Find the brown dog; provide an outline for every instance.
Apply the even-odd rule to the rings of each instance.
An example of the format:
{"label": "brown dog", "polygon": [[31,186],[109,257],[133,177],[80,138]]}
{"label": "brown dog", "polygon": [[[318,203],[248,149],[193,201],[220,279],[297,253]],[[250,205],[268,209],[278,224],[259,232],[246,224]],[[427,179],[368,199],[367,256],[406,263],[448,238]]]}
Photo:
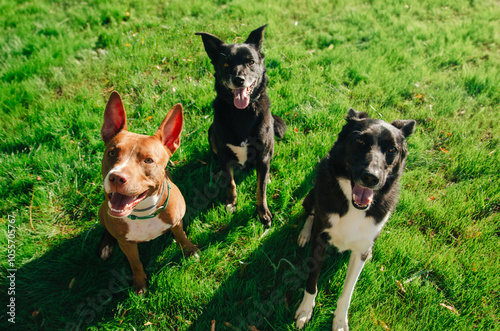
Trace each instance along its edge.
{"label": "brown dog", "polygon": [[179,146],[183,122],[182,105],[176,104],[167,114],[156,133],[152,136],[136,134],[127,131],[126,115],[121,97],[115,90],[110,97],[105,110],[101,135],[106,147],[102,162],[102,171],[105,193],[105,200],[99,210],[100,223],[106,229],[100,245],[99,254],[103,260],[108,259],[116,240],[128,259],[133,273],[133,282],[136,293],[141,294],[145,292],[147,287],[146,275],[140,260],[137,243],[149,241],[156,238],[170,229],[181,247],[197,254],[198,249],[189,241],[183,229],[182,221],[186,208],[184,199],[178,188],[172,181],[165,168],[171,156]]}

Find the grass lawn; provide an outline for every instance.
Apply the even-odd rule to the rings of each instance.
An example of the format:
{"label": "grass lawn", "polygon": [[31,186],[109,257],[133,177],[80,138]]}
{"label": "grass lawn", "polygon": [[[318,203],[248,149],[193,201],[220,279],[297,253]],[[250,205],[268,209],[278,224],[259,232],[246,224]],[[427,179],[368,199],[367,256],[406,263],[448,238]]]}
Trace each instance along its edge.
{"label": "grass lawn", "polygon": [[[0,0],[0,241],[2,249],[0,275],[0,330],[209,330],[214,320],[216,330],[294,330],[294,314],[303,295],[309,246],[301,250],[295,243],[305,217],[300,203],[313,185],[316,164],[334,144],[349,106],[383,120],[416,119],[416,132],[409,140],[409,156],[398,207],[376,243],[372,259],[363,270],[353,296],[349,317],[351,330],[500,330],[500,7],[497,0],[424,0],[349,0],[259,0],[88,1],[60,0],[16,1]],[[186,109],[181,146],[175,153],[169,168],[189,207],[185,220],[188,236],[202,251],[200,261],[184,257],[169,233],[139,247],[150,285],[147,296],[133,294],[130,266],[119,248],[108,262],[97,259],[96,250],[102,231],[96,215],[103,196],[100,162],[104,146],[99,135],[105,106],[111,90],[118,90],[124,99],[131,132],[153,134],[170,107],[179,101]],[[250,31],[266,23],[264,50],[270,83],[268,89],[273,111],[288,123],[287,135],[277,143],[268,190],[269,206],[275,220],[267,232],[256,217],[256,171],[249,169],[238,174],[238,209],[233,215],[224,211],[222,190],[212,178],[220,168],[209,152],[207,133],[212,114],[211,103],[215,96],[213,70],[197,31],[214,33],[229,43],[245,41]],[[319,279],[319,293],[313,317],[306,330],[329,330],[345,276],[349,253],[338,254],[332,247]],[[14,298],[15,324],[10,323],[7,304]]]}

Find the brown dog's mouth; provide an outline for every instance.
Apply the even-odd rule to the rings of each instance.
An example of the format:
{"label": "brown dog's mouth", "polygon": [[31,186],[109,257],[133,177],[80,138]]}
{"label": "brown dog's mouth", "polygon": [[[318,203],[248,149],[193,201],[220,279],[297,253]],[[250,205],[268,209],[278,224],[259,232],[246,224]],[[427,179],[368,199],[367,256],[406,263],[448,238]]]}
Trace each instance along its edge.
{"label": "brown dog's mouth", "polygon": [[361,186],[356,183],[355,182],[352,191],[352,201],[355,208],[362,210],[366,210],[370,205],[373,199],[373,197],[374,193],[372,189],[369,189]]}
{"label": "brown dog's mouth", "polygon": [[108,194],[108,198],[109,214],[114,217],[125,217],[129,215],[137,204],[138,204],[147,197],[148,190],[141,194],[133,197],[121,194],[117,192],[111,193]]}
{"label": "brown dog's mouth", "polygon": [[231,90],[234,95],[234,99],[233,102],[235,107],[239,109],[243,109],[247,108],[250,102],[250,97],[252,93],[254,88],[255,82],[253,84],[248,87],[232,89]]}

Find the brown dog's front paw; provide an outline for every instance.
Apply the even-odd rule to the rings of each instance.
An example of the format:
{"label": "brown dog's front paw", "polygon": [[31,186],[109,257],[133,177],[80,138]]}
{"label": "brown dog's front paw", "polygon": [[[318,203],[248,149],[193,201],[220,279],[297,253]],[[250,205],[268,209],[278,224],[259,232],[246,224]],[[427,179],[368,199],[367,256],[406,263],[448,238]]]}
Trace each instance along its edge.
{"label": "brown dog's front paw", "polygon": [[134,281],[133,281],[135,293],[138,295],[144,295],[147,291],[147,280],[144,278],[140,278],[138,279],[134,278]]}
{"label": "brown dog's front paw", "polygon": [[270,227],[272,222],[273,216],[269,210],[267,209],[269,208],[258,208],[258,213],[261,223],[266,227]]}
{"label": "brown dog's front paw", "polygon": [[235,204],[226,204],[225,207],[227,212],[230,213],[234,213],[236,211],[237,207],[237,205]]}
{"label": "brown dog's front paw", "polygon": [[107,245],[103,247],[99,250],[99,256],[101,259],[105,261],[111,257],[113,249],[113,246],[109,245]]}

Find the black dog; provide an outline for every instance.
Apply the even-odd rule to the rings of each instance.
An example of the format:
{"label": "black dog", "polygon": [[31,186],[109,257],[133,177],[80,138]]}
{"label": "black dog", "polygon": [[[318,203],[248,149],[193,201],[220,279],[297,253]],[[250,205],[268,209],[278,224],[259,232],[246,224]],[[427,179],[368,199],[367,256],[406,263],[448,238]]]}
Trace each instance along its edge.
{"label": "black dog", "polygon": [[355,285],[367,259],[371,254],[372,247],[396,204],[399,189],[398,180],[403,171],[407,155],[406,138],[412,135],[416,121],[404,120],[395,121],[390,124],[382,120],[370,119],[367,114],[350,109],[347,118],[347,123],[342,129],[334,146],[319,165],[315,187],[308,193],[303,203],[304,208],[309,215],[298,239],[298,244],[303,247],[311,237],[312,241],[311,254],[311,266],[303,299],[295,315],[297,328],[301,329],[311,318],[317,292],[317,282],[323,258],[328,244],[336,246],[339,251],[352,250],[344,286],[338,301],[332,330],[348,331],[348,310]]}
{"label": "black dog", "polygon": [[229,209],[233,209],[237,202],[236,185],[234,179],[234,166],[238,164],[242,166],[248,163],[254,163],[257,171],[257,209],[261,222],[269,227],[273,218],[267,206],[266,189],[269,178],[270,161],[274,152],[274,134],[282,138],[286,130],[286,125],[282,119],[270,113],[270,101],[266,91],[268,80],[264,63],[264,56],[261,50],[264,29],[265,25],[251,32],[245,43],[227,45],[222,40],[211,34],[200,32],[195,34],[201,35],[205,49],[215,69],[215,87],[217,95],[213,103],[214,119],[208,133],[211,150],[216,154],[223,170],[227,174],[228,184],[226,190],[226,204]]}

